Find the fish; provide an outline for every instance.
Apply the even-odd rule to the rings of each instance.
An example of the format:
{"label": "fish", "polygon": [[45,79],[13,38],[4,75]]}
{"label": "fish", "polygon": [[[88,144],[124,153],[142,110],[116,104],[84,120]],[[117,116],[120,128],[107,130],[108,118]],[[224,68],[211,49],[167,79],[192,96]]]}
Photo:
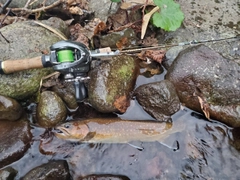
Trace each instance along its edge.
{"label": "fish", "polygon": [[53,132],[57,138],[65,140],[76,141],[86,143],[128,143],[134,141],[150,142],[155,141],[163,142],[163,140],[171,134],[179,131],[181,129],[172,129],[172,122],[161,122],[149,120],[125,120],[118,118],[93,118],[91,119],[79,120],[75,120],[64,123],[54,128]]}

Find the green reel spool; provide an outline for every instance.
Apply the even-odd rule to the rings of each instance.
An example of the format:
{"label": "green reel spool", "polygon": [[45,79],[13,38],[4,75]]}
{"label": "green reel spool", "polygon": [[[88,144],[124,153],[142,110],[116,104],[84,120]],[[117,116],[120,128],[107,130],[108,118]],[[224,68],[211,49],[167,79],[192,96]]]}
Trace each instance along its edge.
{"label": "green reel spool", "polygon": [[74,58],[73,51],[71,50],[61,50],[57,52],[58,60],[58,62],[62,62],[60,63],[67,62],[74,62]]}

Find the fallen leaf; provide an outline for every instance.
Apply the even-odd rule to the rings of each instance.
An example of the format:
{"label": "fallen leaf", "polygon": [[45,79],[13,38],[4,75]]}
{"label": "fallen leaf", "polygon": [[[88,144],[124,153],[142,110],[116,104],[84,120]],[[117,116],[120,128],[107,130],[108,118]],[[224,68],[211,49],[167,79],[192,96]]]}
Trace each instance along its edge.
{"label": "fallen leaf", "polygon": [[128,20],[128,14],[127,10],[124,10],[119,8],[115,14],[111,15],[108,17],[107,22],[106,24],[108,25],[107,29],[112,30],[114,30],[123,26],[129,23]]}
{"label": "fallen leaf", "polygon": [[94,35],[99,33],[105,30],[106,26],[104,22],[102,22],[99,18],[95,18],[92,20],[87,24],[83,27],[79,24],[78,23],[70,27],[70,31],[71,35],[76,42],[80,42],[84,44],[88,47],[89,47],[89,41]]}
{"label": "fallen leaf", "polygon": [[158,46],[159,44],[158,45],[158,40],[154,37],[155,35],[155,33],[151,33],[151,35],[146,37],[143,39],[139,41],[139,45],[140,44],[145,47],[154,46]]}
{"label": "fallen leaf", "polygon": [[128,38],[126,37],[124,37],[120,39],[116,44],[117,48],[120,50],[122,50],[127,44],[128,46]]}
{"label": "fallen leaf", "polygon": [[202,97],[198,96],[197,96],[202,110],[205,116],[209,121],[210,119],[210,114],[208,110],[209,106],[208,104]]}
{"label": "fallen leaf", "polygon": [[105,23],[102,21],[98,23],[94,30],[94,35],[99,34],[104,31],[105,31],[107,27]]}
{"label": "fallen leaf", "polygon": [[146,32],[148,25],[150,19],[152,15],[160,9],[158,6],[154,8],[150,11],[150,12],[144,15],[143,19],[142,28],[141,35],[141,39],[143,39],[146,33]]}
{"label": "fallen leaf", "polygon": [[71,36],[74,41],[83,43],[84,44],[88,47],[89,47],[89,39],[87,35],[88,35],[88,30],[86,33],[86,31],[81,25],[77,23],[77,24],[74,25],[70,27],[70,32]]}
{"label": "fallen leaf", "polygon": [[138,58],[142,60],[146,60],[145,61],[149,58],[152,60],[157,61],[155,62],[161,63],[163,58],[164,58],[166,51],[164,50],[145,50],[147,51],[142,51],[142,52],[138,54]]}
{"label": "fallen leaf", "polygon": [[132,8],[137,5],[154,5],[154,4],[153,0],[124,0],[126,1],[122,2],[120,8],[123,9],[127,10]]}
{"label": "fallen leaf", "polygon": [[127,109],[130,105],[130,100],[125,96],[121,96],[115,100],[114,105],[118,110],[122,113],[126,112]]}
{"label": "fallen leaf", "polygon": [[67,5],[70,7],[71,7],[75,6],[76,8],[76,6],[82,9],[88,10],[88,1],[86,0],[65,0]]}
{"label": "fallen leaf", "polygon": [[7,25],[11,24],[15,22],[25,21],[27,19],[23,17],[11,16],[7,16],[4,14],[5,15],[0,15],[0,19],[1,25]]}
{"label": "fallen leaf", "polygon": [[69,8],[69,12],[72,14],[79,15],[83,15],[84,14],[81,8],[76,6],[71,7]]}

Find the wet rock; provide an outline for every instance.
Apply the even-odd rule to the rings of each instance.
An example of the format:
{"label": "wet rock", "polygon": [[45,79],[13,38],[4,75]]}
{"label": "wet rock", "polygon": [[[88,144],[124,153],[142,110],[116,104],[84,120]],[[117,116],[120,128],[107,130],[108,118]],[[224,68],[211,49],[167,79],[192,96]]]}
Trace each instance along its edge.
{"label": "wet rock", "polygon": [[218,120],[231,126],[236,127],[240,126],[240,120],[239,122],[240,114],[240,80],[240,69],[239,65],[235,62],[231,60],[226,59],[216,52],[212,50],[206,46],[202,45],[198,45],[186,49],[180,53],[173,63],[165,77],[173,83],[175,87],[180,100],[183,103],[188,107],[199,112],[202,112],[199,99],[203,101],[205,105],[204,108],[210,113],[210,117]]}
{"label": "wet rock", "polygon": [[[240,27],[238,18],[239,14],[239,3],[235,1],[229,1],[225,0],[219,1],[218,0],[209,2],[206,7],[206,1],[200,0],[197,2],[183,0],[179,0],[178,2],[185,16],[184,21],[181,27],[175,31],[171,32],[163,33],[158,33],[159,43],[171,43],[190,42],[194,40],[199,41],[204,40],[208,40],[226,38],[233,37],[239,34]],[[220,41],[216,43],[211,42],[205,44],[210,47],[227,58],[230,59],[239,59],[240,54],[239,45],[239,41],[237,39],[233,40]],[[228,4],[226,7],[226,3]]]}
{"label": "wet rock", "polygon": [[8,120],[12,121],[16,120],[20,118],[23,112],[23,110],[20,104],[15,100],[14,99],[3,96],[0,95],[0,120]]}
{"label": "wet rock", "polygon": [[60,160],[56,161],[52,161],[37,167],[33,169],[25,175],[22,179],[23,180],[31,180],[35,179],[48,180],[69,180],[71,179],[67,162],[63,160]]}
{"label": "wet rock", "polygon": [[[90,0],[88,6],[89,6],[89,10],[94,11],[95,17],[97,17],[101,19],[101,20],[105,22],[110,13],[112,13],[116,12],[117,8],[117,3],[113,3],[110,1],[108,0],[104,0],[100,1]],[[112,7],[111,4],[111,2],[112,3]],[[111,6],[111,10],[110,8]]]}
{"label": "wet rock", "polygon": [[[42,52],[49,52],[49,47],[62,39],[55,34],[44,28],[37,25],[32,21],[27,21],[23,22],[18,22],[1,28],[1,34],[10,42],[8,42],[0,35],[0,48],[1,60],[29,58],[38,56],[42,56]],[[0,75],[0,94],[17,99],[23,99],[31,96],[38,91],[39,86],[41,78],[53,71],[51,68],[42,68],[44,69],[32,70],[28,70],[7,75]],[[55,28],[60,30],[65,34],[67,27],[63,21],[57,18],[51,18],[47,21],[43,22]]]}
{"label": "wet rock", "polygon": [[61,97],[64,102],[65,102],[67,107],[70,109],[74,110],[75,109],[78,107],[78,104],[76,99],[74,86],[72,82],[70,83],[64,83],[64,85],[56,85],[53,87],[53,91],[60,97]]}
{"label": "wet rock", "polygon": [[120,111],[121,113],[125,112],[130,103],[129,96],[130,98],[130,93],[133,89],[136,81],[136,77],[139,71],[139,69],[135,61],[132,57],[123,55],[124,56],[118,56],[114,57],[109,61],[102,61],[99,66],[98,66],[89,72],[89,75],[91,79],[89,82],[88,87],[89,98],[88,99],[89,103],[97,110],[104,113]]}
{"label": "wet rock", "polygon": [[135,91],[134,93],[139,103],[143,108],[143,109],[151,115],[158,120],[166,120],[180,109],[180,102],[174,87],[172,83],[170,81],[164,80],[160,82],[151,83],[139,86]]}
{"label": "wet rock", "polygon": [[13,122],[7,121],[0,121],[0,168],[1,168],[16,161],[21,158],[28,149],[30,146],[30,142],[32,138],[32,135],[30,131],[30,126],[28,122],[28,121],[23,118],[21,120]]}
{"label": "wet rock", "polygon": [[37,109],[37,123],[41,126],[46,128],[53,127],[59,123],[65,120],[67,115],[67,111],[65,105],[60,97],[55,93],[51,91],[44,91],[43,93],[42,91],[40,98]]}
{"label": "wet rock", "polygon": [[[128,28],[118,32],[113,32],[109,34],[104,36],[100,36],[97,38],[99,38],[98,40],[100,44],[101,45],[96,45],[96,44],[94,41],[95,47],[96,48],[101,48],[105,47],[118,48],[120,49],[126,47],[136,46],[136,44],[138,40],[135,33],[133,29],[129,28]],[[93,38],[96,39],[96,37]]]}
{"label": "wet rock", "polygon": [[95,180],[130,180],[129,178],[125,176],[115,175],[90,175],[85,177],[79,178],[77,179],[80,180],[90,180],[94,179]]}
{"label": "wet rock", "polygon": [[236,128],[234,128],[230,131],[232,132],[232,136],[229,136],[229,144],[233,146],[233,148],[234,146],[236,150],[240,151],[240,128],[238,127]]}
{"label": "wet rock", "polygon": [[177,47],[173,47],[169,49],[166,53],[164,58],[162,62],[162,64],[164,67],[165,68],[168,70],[171,65],[177,56],[184,48],[181,46],[175,46]]}
{"label": "wet rock", "polygon": [[14,180],[15,177],[18,172],[14,169],[12,167],[8,167],[6,168],[5,168],[1,170],[0,171],[0,179],[3,180]]}

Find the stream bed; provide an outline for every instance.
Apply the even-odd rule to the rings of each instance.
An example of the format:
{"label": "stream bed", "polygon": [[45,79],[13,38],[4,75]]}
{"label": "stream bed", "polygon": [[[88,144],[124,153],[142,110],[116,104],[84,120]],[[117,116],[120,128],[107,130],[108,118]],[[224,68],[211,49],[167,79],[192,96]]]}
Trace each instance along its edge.
{"label": "stream bed", "polygon": [[[139,141],[128,144],[105,144],[99,143],[95,144],[67,142],[54,137],[44,145],[42,135],[46,129],[32,126],[33,141],[31,147],[21,159],[9,165],[19,171],[15,179],[19,179],[33,168],[53,160],[67,160],[71,175],[74,180],[90,175],[114,175],[132,179],[221,179],[240,179],[239,167],[240,169],[239,143],[240,131],[236,128],[231,128],[213,120],[209,122],[204,116],[183,106],[182,109],[172,116],[173,128],[178,129],[175,133],[166,138],[163,143],[155,142],[143,142]],[[124,119],[145,120],[152,120],[152,117],[145,113],[141,106],[133,99],[126,113],[118,116]],[[156,75],[150,78],[139,76],[137,81],[136,86],[143,84],[163,80],[164,74]]]}

